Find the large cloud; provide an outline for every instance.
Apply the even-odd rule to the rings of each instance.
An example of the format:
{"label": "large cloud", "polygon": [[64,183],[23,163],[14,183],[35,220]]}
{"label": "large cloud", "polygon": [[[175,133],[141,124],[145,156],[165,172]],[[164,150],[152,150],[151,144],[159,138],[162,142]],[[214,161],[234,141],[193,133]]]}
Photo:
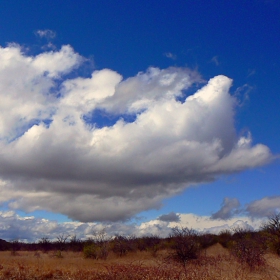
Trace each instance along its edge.
{"label": "large cloud", "polygon": [[[60,51],[43,53],[34,57],[24,55],[16,44],[4,48],[0,48],[0,151],[0,196],[2,202],[9,202],[10,207],[27,211],[42,209],[62,213],[75,220],[84,221],[124,220],[143,210],[159,207],[162,199],[177,194],[185,188],[193,184],[215,180],[217,176],[240,171],[265,164],[271,159],[270,150],[265,146],[260,144],[253,146],[250,136],[238,138],[234,126],[234,109],[236,101],[229,93],[232,80],[224,76],[216,76],[194,94],[185,98],[184,93],[194,84],[202,82],[197,72],[182,68],[170,68],[166,69],[150,68],[147,71],[125,80],[117,73],[108,69],[93,72],[90,78],[62,79],[64,75],[80,65],[83,59],[69,46],[63,46]],[[110,121],[103,122],[103,127],[99,123],[104,114]]]}

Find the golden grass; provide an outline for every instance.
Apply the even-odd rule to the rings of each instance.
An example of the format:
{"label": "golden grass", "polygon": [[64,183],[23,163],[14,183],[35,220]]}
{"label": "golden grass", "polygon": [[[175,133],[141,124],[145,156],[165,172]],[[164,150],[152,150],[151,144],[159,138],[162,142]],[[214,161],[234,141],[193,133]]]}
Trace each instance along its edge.
{"label": "golden grass", "polygon": [[0,252],[0,279],[18,279],[23,280],[32,279],[41,280],[50,279],[75,280],[107,279],[114,280],[138,279],[155,280],[163,279],[178,280],[189,280],[238,279],[242,280],[251,279],[273,280],[280,279],[280,258],[272,254],[266,254],[266,266],[253,271],[235,261],[228,251],[218,244],[216,244],[203,252],[198,260],[191,261],[184,267],[171,261],[166,261],[167,251],[160,251],[156,257],[152,256],[151,252],[141,252],[131,253],[121,258],[111,253],[106,261],[84,259],[82,253],[64,252],[62,254],[63,258],[57,258],[55,252],[51,252],[47,254],[40,252],[20,252],[15,256],[8,252]]}

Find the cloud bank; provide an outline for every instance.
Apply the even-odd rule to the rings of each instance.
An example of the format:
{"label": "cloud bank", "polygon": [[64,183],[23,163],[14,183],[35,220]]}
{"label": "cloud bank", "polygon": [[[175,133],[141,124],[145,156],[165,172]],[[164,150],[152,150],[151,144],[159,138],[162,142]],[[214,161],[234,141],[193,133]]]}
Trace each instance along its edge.
{"label": "cloud bank", "polygon": [[[60,235],[75,236],[80,239],[92,238],[96,232],[104,230],[108,236],[120,235],[131,236],[145,236],[156,235],[160,237],[167,237],[171,232],[172,228],[176,227],[187,227],[201,233],[209,233],[218,234],[224,230],[228,230],[232,231],[238,228],[253,230],[257,230],[268,220],[264,219],[253,219],[246,217],[237,217],[224,220],[214,220],[207,216],[199,216],[192,214],[187,214],[173,213],[180,221],[173,221],[160,218],[138,224],[128,224],[119,222],[105,223],[93,223],[67,222],[59,223],[55,221],[29,216],[21,217],[13,211],[0,211],[0,238],[4,239],[8,241],[17,240],[31,242],[35,242],[46,236],[53,241]],[[161,216],[171,216],[169,214]]]}
{"label": "cloud bank", "polygon": [[197,72],[184,68],[171,67],[166,69],[150,68],[146,71],[124,80],[121,75],[109,69],[94,71],[90,77],[66,78],[66,75],[83,63],[84,59],[69,46],[63,46],[59,51],[43,52],[36,56],[28,56],[22,52],[20,46],[14,44],[0,49],[0,193],[0,202],[8,204],[10,208],[31,211],[43,209],[64,214],[72,219],[84,222],[95,221],[114,221],[125,220],[142,211],[159,207],[163,199],[177,194],[192,184],[214,181],[219,175],[237,172],[268,163],[272,157],[268,148],[261,144],[253,145],[250,136],[237,137],[234,125],[234,113],[236,100],[228,93],[233,80],[221,75],[212,78],[195,93],[191,95],[186,94],[191,86],[203,82],[200,76]]}

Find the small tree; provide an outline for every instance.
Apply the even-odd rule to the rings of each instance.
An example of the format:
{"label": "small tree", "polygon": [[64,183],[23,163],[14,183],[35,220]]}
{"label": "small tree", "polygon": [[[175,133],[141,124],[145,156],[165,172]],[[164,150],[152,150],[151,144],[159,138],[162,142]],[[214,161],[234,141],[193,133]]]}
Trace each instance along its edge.
{"label": "small tree", "polygon": [[58,235],[56,239],[57,239],[56,243],[58,247],[58,250],[61,251],[65,250],[66,246],[67,239],[71,236],[69,235],[61,234],[59,235]]}
{"label": "small tree", "polygon": [[13,240],[11,243],[11,254],[15,256],[15,255],[19,254],[17,252],[21,249],[21,245],[20,241],[16,239],[17,240]]}
{"label": "small tree", "polygon": [[267,231],[273,234],[280,235],[280,213],[279,213],[270,217],[268,221],[262,228],[262,229]]}
{"label": "small tree", "polygon": [[109,240],[106,234],[105,229],[102,229],[101,231],[93,233],[93,238],[87,241],[83,249],[85,259],[86,258],[101,259],[106,260],[109,254]]}
{"label": "small tree", "polygon": [[121,235],[117,235],[114,237],[113,244],[113,252],[120,256],[121,257],[125,255],[130,251],[132,251],[134,246],[133,245],[133,239],[131,239],[128,237]]}
{"label": "small tree", "polygon": [[39,241],[38,243],[39,247],[39,249],[43,251],[43,252],[47,252],[51,250],[52,248],[52,244],[49,238],[47,237],[42,237]]}
{"label": "small tree", "polygon": [[197,232],[195,230],[187,228],[188,227],[182,228],[180,228],[176,227],[172,229],[172,232],[170,236],[172,244],[171,247],[173,250],[173,252],[170,257],[176,261],[180,262],[181,263],[185,266],[188,260],[197,259],[199,255],[201,247],[199,241]]}
{"label": "small tree", "polygon": [[83,248],[83,244],[81,239],[77,238],[76,234],[75,236],[74,234],[70,239],[69,246],[70,250],[72,250],[74,252],[82,251]]}

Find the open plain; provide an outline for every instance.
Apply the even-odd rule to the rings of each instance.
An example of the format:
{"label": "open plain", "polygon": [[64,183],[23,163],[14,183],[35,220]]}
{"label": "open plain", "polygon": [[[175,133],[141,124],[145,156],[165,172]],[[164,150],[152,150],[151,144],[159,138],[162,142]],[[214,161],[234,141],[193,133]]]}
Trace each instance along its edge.
{"label": "open plain", "polygon": [[112,251],[106,260],[101,260],[85,259],[82,253],[65,251],[58,255],[52,251],[47,253],[39,252],[20,251],[15,254],[8,251],[0,252],[0,279],[42,280],[47,279],[79,280],[108,279],[118,279],[122,280],[131,279],[150,279],[157,280],[161,279],[180,280],[189,280],[238,279],[243,280],[250,279],[275,280],[280,279],[280,260],[279,256],[269,253],[265,254],[265,258],[266,264],[253,270],[244,264],[238,263],[228,250],[224,248],[218,243],[201,252],[199,259],[188,261],[185,265],[179,264],[167,258],[169,253],[167,250],[159,250],[156,255],[148,251],[142,251],[132,252],[122,257],[117,256]]}

